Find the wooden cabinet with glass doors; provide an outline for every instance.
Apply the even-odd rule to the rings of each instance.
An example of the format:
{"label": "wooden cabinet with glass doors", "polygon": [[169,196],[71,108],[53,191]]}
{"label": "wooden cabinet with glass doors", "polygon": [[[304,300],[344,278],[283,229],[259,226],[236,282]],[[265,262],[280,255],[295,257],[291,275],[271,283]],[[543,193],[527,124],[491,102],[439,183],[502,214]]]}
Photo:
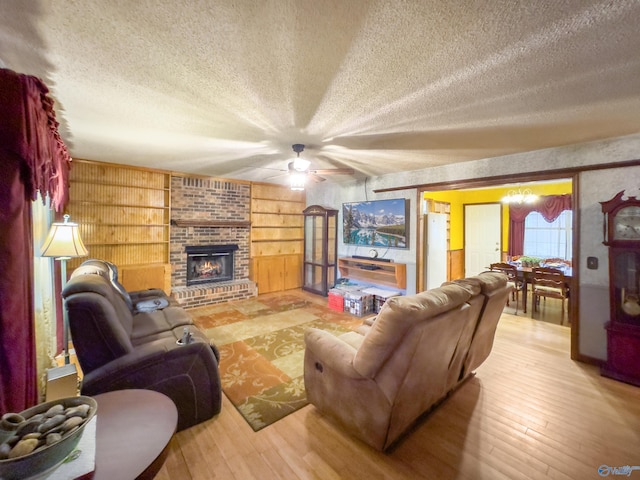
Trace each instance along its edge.
{"label": "wooden cabinet with glass doors", "polygon": [[304,280],[303,289],[310,292],[326,296],[336,281],[337,270],[336,266],[337,258],[337,210],[326,208],[318,205],[314,205],[304,209],[304,255],[303,274]]}

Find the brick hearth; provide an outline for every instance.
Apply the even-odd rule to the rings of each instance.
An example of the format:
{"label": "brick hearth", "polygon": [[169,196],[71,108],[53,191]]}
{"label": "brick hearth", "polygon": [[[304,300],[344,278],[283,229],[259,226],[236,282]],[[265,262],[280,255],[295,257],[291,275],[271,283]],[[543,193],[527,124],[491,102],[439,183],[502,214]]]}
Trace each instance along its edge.
{"label": "brick hearth", "polygon": [[255,282],[247,280],[234,281],[214,283],[207,285],[184,287],[177,287],[172,290],[172,296],[181,305],[186,308],[190,308],[202,306],[234,300],[240,300],[257,296],[257,287]]}

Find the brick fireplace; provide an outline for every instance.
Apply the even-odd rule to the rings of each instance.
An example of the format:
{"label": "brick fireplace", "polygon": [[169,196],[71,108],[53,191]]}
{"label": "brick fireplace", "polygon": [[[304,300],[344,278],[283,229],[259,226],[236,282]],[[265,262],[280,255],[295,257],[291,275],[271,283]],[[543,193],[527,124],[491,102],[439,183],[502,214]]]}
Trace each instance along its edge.
{"label": "brick fireplace", "polygon": [[[172,296],[184,307],[193,307],[253,297],[257,295],[257,286],[249,278],[250,242],[250,185],[215,179],[183,176],[172,176],[171,195],[171,213],[170,260],[172,267]],[[223,260],[210,258],[208,260],[221,265],[204,265],[195,267],[206,270],[206,275],[214,278],[204,278],[211,281],[193,281],[188,279],[189,267],[194,268],[193,258],[190,264],[188,259],[190,251],[199,254],[208,251],[207,255],[222,249],[229,250],[231,244],[233,249],[232,271],[225,271],[223,278],[213,272],[222,268]],[[203,280],[202,275],[196,280]]]}

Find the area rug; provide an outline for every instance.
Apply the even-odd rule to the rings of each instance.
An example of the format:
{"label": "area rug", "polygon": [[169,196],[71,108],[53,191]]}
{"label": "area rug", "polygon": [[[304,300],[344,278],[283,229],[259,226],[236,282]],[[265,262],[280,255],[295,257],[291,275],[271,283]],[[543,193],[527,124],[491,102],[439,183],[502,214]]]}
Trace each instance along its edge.
{"label": "area rug", "polygon": [[292,294],[284,294],[198,308],[189,310],[196,324],[219,348],[221,355],[219,369],[224,393],[254,430],[258,431],[306,405],[307,401],[303,382],[304,333],[307,328],[315,327],[337,335],[353,330],[362,324],[362,319],[345,313],[335,311]]}

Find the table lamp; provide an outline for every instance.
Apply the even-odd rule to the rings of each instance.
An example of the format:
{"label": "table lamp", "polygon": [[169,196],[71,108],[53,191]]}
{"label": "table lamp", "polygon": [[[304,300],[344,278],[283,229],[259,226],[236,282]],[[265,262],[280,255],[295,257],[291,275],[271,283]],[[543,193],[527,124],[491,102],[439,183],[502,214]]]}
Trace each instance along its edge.
{"label": "table lamp", "polygon": [[[66,214],[63,217],[65,222],[53,222],[41,250],[42,257],[53,257],[61,262],[61,292],[64,288],[67,280],[66,267],[67,260],[71,258],[87,256],[88,252],[80,236],[78,229],[78,224],[69,222],[70,215]],[[70,364],[69,351],[69,337],[68,314],[63,300],[62,308],[63,312],[64,358],[66,364]]]}

